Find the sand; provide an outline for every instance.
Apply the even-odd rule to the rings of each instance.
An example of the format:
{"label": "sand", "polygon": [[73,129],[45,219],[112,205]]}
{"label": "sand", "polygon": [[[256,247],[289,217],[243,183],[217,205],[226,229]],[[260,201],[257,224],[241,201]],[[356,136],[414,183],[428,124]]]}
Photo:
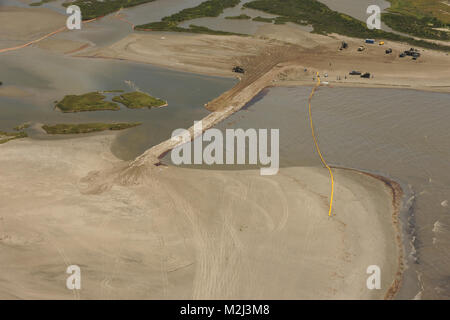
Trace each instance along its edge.
{"label": "sand", "polygon": [[1,86],[0,87],[0,97],[24,97],[32,95],[28,92],[23,90],[22,89],[15,86],[7,86],[3,85]]}
{"label": "sand", "polygon": [[[3,40],[28,41],[34,40],[39,37],[54,31],[66,25],[66,18],[68,17],[45,8],[20,8],[16,7],[0,6],[0,34],[1,44]],[[5,46],[2,45],[3,49]]]}
{"label": "sand", "polygon": [[[120,173],[126,164],[115,158],[108,148],[115,134],[107,133],[65,140],[36,141],[25,139],[0,145],[0,237],[1,253],[0,298],[120,299],[203,299],[300,299],[383,299],[395,281],[400,253],[396,244],[396,232],[392,222],[392,190],[379,180],[359,173],[335,169],[336,189],[335,216],[330,219],[327,214],[329,183],[327,172],[321,168],[283,168],[277,176],[259,176],[259,170],[233,171],[217,171],[185,169],[173,167],[152,167],[139,184],[128,185],[107,181],[103,189],[93,192],[89,186],[105,171]],[[75,294],[65,288],[66,266],[73,264],[80,266],[82,271],[82,290]],[[382,273],[382,290],[368,290],[366,286],[366,267],[375,264],[381,267]]]}

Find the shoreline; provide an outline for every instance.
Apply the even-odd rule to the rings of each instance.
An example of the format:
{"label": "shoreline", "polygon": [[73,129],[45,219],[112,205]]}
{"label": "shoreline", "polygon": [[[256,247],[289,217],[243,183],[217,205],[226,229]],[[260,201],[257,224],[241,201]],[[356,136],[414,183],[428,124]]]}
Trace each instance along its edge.
{"label": "shoreline", "polygon": [[405,249],[403,243],[404,233],[403,235],[400,219],[400,211],[403,201],[404,192],[399,183],[384,176],[352,168],[348,168],[335,166],[331,166],[331,168],[356,172],[373,178],[382,182],[391,190],[392,198],[392,225],[395,231],[396,235],[395,237],[398,251],[398,261],[397,270],[394,281],[386,292],[384,299],[386,300],[390,300],[394,299],[402,284],[403,274],[405,270],[405,260],[404,253]]}

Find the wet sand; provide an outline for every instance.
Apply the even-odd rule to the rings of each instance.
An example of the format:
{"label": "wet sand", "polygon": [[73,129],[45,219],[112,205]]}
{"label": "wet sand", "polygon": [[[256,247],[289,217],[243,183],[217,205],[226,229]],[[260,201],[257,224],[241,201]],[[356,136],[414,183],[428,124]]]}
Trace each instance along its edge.
{"label": "wet sand", "polygon": [[[335,215],[331,220],[328,216],[327,197],[329,189],[328,173],[320,168],[284,168],[277,176],[261,177],[258,170],[236,171],[210,171],[165,167],[152,168],[139,185],[125,185],[109,180],[102,189],[94,193],[88,186],[100,175],[94,171],[119,170],[123,163],[111,154],[109,147],[114,135],[103,134],[69,140],[43,141],[22,140],[0,146],[0,160],[2,171],[0,178],[1,227],[2,265],[0,297],[6,299],[54,298],[69,299],[133,298],[144,299],[217,299],[383,299],[392,289],[398,268],[397,261],[400,254],[396,245],[396,232],[392,223],[392,190],[379,180],[359,173],[337,170]],[[82,289],[77,297],[65,288],[66,266],[75,263],[82,268]],[[383,269],[381,290],[368,290],[366,286],[366,268],[375,263]]]}

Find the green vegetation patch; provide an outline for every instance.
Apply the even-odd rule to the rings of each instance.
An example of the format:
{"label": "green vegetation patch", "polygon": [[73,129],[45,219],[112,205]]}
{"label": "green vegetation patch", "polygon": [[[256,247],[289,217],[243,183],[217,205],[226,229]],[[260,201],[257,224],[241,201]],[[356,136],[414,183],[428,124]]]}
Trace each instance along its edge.
{"label": "green vegetation patch", "polygon": [[382,13],[382,20],[387,25],[393,29],[406,33],[410,34],[414,36],[423,38],[447,41],[450,40],[450,33],[442,30],[450,28],[450,24],[446,24],[434,17],[426,17],[418,18],[413,16],[407,15],[402,15],[394,13]]}
{"label": "green vegetation patch", "polygon": [[225,17],[225,19],[238,20],[247,20],[251,19],[251,17],[245,14],[240,14],[242,15],[234,16],[229,16]]}
{"label": "green vegetation patch", "polygon": [[258,16],[254,18],[253,17],[253,21],[268,23],[273,23],[274,19],[272,18],[270,18]]}
{"label": "green vegetation patch", "polygon": [[303,25],[311,25],[315,33],[323,34],[336,33],[352,37],[361,38],[366,38],[383,39],[395,41],[405,42],[415,46],[446,51],[450,51],[450,46],[446,46],[421,40],[416,40],[412,38],[380,30],[369,30],[365,23],[350,16],[331,10],[325,5],[315,0],[257,0],[244,4],[245,7],[254,9],[279,16],[276,20],[284,22],[291,22]]}
{"label": "green vegetation patch", "polygon": [[109,130],[122,130],[138,126],[142,123],[109,123],[111,124],[105,123],[85,123],[83,124],[67,124],[45,125],[41,127],[46,131],[47,134],[77,134],[97,132]]}
{"label": "green vegetation patch", "polygon": [[91,92],[86,94],[78,95],[68,95],[63,98],[60,102],[57,102],[56,107],[60,109],[62,112],[67,113],[76,112],[91,111],[114,110],[119,110],[120,108],[117,104],[104,100],[106,97],[98,92]]}
{"label": "green vegetation patch", "polygon": [[135,6],[146,3],[156,1],[154,0],[105,0],[101,1],[97,0],[78,0],[61,4],[65,7],[72,5],[76,5],[80,7],[82,14],[82,20],[88,20],[104,16],[111,13],[118,11],[122,8],[126,8]]}
{"label": "green vegetation patch", "polygon": [[126,93],[119,96],[113,97],[113,101],[120,103],[131,109],[146,108],[159,107],[166,106],[167,102],[161,99],[156,98],[142,92],[136,91],[137,92]]}
{"label": "green vegetation patch", "polygon": [[136,26],[134,30],[143,31],[155,31],[178,32],[196,33],[200,34],[221,35],[244,35],[237,33],[215,30],[213,30],[206,27],[192,24],[188,28],[178,27],[178,25],[172,22],[166,22],[163,21],[159,22],[150,23],[142,26]]}
{"label": "green vegetation patch", "polygon": [[181,22],[204,17],[217,17],[222,14],[224,9],[233,7],[240,3],[240,0],[208,0],[195,7],[184,9],[173,15],[162,18],[162,21],[149,23],[141,25],[135,26],[135,30],[148,31],[159,31],[182,32],[199,33],[219,35],[239,35],[241,34],[214,30],[204,27],[194,25],[190,25],[189,28],[183,28],[178,26]]}
{"label": "green vegetation patch", "polygon": [[11,133],[9,132],[0,131],[0,144],[3,144],[12,140],[23,138],[27,137],[28,136],[26,132],[23,131],[19,132],[15,132]]}
{"label": "green vegetation patch", "polygon": [[450,24],[450,2],[447,0],[387,0],[392,4],[388,9],[389,12],[415,17],[420,19],[425,17],[436,18],[443,22],[443,23]]}
{"label": "green vegetation patch", "polygon": [[16,131],[21,131],[30,127],[31,124],[29,122],[25,122],[27,123],[24,123],[13,128]]}
{"label": "green vegetation patch", "polygon": [[32,6],[41,6],[43,4],[56,1],[57,0],[40,0],[42,1],[30,3],[29,5]]}

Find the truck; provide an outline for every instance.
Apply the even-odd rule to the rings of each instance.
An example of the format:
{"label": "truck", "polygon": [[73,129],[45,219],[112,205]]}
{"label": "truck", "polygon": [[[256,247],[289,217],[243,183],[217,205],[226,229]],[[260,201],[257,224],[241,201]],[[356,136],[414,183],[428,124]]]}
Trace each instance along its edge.
{"label": "truck", "polygon": [[244,68],[243,68],[239,66],[235,66],[232,70],[234,70],[232,71],[236,73],[240,73],[244,74],[245,72]]}
{"label": "truck", "polygon": [[347,49],[348,48],[348,44],[344,41],[342,41],[341,45],[339,50]]}

